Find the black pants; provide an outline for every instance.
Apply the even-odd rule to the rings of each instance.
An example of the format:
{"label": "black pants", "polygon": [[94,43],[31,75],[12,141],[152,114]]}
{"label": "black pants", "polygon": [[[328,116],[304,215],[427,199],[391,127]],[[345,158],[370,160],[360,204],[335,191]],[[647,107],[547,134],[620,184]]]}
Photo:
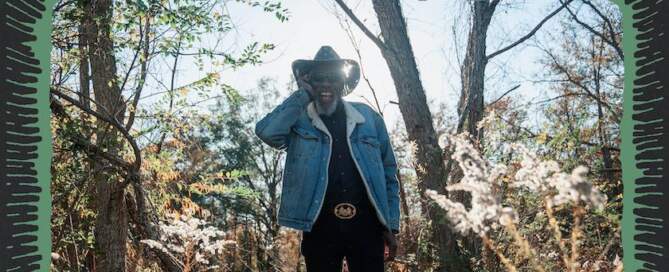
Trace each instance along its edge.
{"label": "black pants", "polygon": [[346,256],[349,272],[384,272],[384,242],[382,233],[384,228],[378,219],[370,203],[366,200],[366,205],[355,205],[358,209],[356,216],[350,219],[341,219],[336,217],[332,211],[331,205],[324,205],[311,232],[304,232],[301,244],[301,252],[305,259],[307,272],[342,272],[342,260]]}

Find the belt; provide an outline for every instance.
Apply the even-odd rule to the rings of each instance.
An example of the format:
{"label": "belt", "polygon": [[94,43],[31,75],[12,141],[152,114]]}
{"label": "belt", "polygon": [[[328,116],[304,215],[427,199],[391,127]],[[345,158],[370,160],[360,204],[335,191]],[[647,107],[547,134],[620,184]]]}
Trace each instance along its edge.
{"label": "belt", "polygon": [[358,210],[356,206],[350,203],[343,202],[336,205],[335,206],[333,210],[334,215],[338,218],[343,219],[352,219],[356,214]]}

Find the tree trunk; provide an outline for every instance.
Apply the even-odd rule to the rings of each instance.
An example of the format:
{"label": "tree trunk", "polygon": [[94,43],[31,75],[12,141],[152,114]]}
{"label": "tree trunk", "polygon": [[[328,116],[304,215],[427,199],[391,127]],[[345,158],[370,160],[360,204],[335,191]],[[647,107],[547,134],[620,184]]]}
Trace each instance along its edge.
{"label": "tree trunk", "polygon": [[[601,69],[601,62],[594,62],[593,65],[594,88],[597,106],[597,118],[598,120],[597,125],[598,135],[601,146],[602,158],[604,166],[603,176],[607,182],[613,182],[613,172],[608,171],[613,168],[612,158],[609,147],[608,136],[604,127],[605,121],[606,123],[603,107],[603,102],[604,98],[601,92],[601,84],[602,78]],[[591,54],[592,59],[595,60],[600,57],[604,57],[603,51],[605,47],[603,40],[600,40],[599,44],[596,44],[594,37],[593,42],[596,46]]]}
{"label": "tree trunk", "polygon": [[[458,113],[460,117],[457,129],[458,133],[467,131],[474,142],[474,146],[480,147],[483,139],[483,131],[477,127],[478,122],[482,119],[485,110],[484,105],[484,89],[485,69],[488,61],[486,55],[486,46],[487,32],[494,9],[487,1],[475,1],[473,4],[473,12],[471,20],[472,24],[468,35],[466,55],[461,68],[461,75],[462,87],[460,99],[458,105]],[[471,234],[466,236],[463,240],[462,246],[470,253],[470,257],[481,258],[481,252],[482,246],[478,236]],[[463,175],[459,167],[452,169],[452,162],[448,164],[447,171],[451,177],[451,183],[455,183],[459,182]],[[468,205],[471,197],[463,192],[458,191],[453,194],[452,198],[457,201]],[[493,259],[488,258],[484,260],[489,261]]]}
{"label": "tree trunk", "polygon": [[[389,67],[398,95],[399,107],[403,117],[407,131],[409,140],[414,141],[417,147],[417,178],[423,182],[419,183],[421,192],[431,189],[445,194],[446,173],[442,158],[442,151],[438,144],[436,133],[432,123],[431,114],[427,104],[424,90],[420,80],[416,62],[407,32],[405,20],[398,0],[373,0],[373,6],[378,18],[384,43],[380,49]],[[456,243],[455,236],[447,224],[444,211],[437,207],[429,209],[428,214],[432,220],[432,235],[438,250],[440,266],[437,271],[470,271],[469,266],[461,257]]]}
{"label": "tree trunk", "polygon": [[462,89],[460,100],[458,106],[458,113],[461,117],[458,132],[461,132],[465,123],[467,130],[472,139],[480,141],[483,137],[482,133],[477,127],[477,123],[482,119],[484,112],[484,85],[485,69],[487,64],[486,51],[486,44],[487,32],[494,9],[487,1],[476,1],[473,3],[474,9],[472,19],[472,24],[468,38],[466,55],[461,70]]}
{"label": "tree trunk", "polygon": [[[128,235],[128,219],[125,206],[124,191],[121,185],[119,173],[114,172],[107,161],[96,161],[93,167],[96,195],[92,196],[95,200],[97,215],[95,224],[96,270],[114,272],[125,271],[126,240]],[[92,46],[88,50],[90,62],[93,93],[95,98],[96,110],[104,115],[119,121],[123,121],[125,106],[116,78],[116,63],[110,31],[112,14],[112,0],[100,0],[96,1],[85,1],[84,21],[91,22],[86,41]],[[122,147],[122,142],[116,129],[110,127],[108,123],[98,120],[97,126],[96,145],[111,154],[117,154]]]}

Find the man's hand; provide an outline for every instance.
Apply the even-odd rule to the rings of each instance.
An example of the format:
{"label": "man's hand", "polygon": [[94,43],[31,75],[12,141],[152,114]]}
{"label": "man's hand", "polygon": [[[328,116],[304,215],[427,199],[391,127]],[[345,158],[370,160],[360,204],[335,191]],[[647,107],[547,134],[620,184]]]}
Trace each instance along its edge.
{"label": "man's hand", "polygon": [[309,78],[309,74],[304,74],[298,79],[297,84],[299,88],[304,89],[309,93],[311,99],[314,100],[317,98],[316,94],[313,88],[308,82]]}
{"label": "man's hand", "polygon": [[397,254],[398,247],[398,243],[395,234],[394,235],[391,231],[385,230],[384,229],[383,235],[385,246],[387,249],[387,254],[385,257],[384,261],[389,262],[389,261],[393,261]]}

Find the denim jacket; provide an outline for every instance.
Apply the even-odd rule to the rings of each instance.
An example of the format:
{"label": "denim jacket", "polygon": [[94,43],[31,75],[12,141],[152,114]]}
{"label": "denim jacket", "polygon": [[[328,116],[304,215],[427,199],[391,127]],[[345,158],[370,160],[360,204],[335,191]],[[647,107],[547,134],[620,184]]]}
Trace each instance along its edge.
{"label": "denim jacket", "polygon": [[[310,232],[322,208],[327,186],[331,147],[331,136],[315,109],[314,102],[310,102],[309,96],[306,90],[301,89],[293,93],[271,112],[258,121],[255,127],[255,134],[264,142],[274,148],[286,151],[286,157],[283,174],[283,182],[278,215],[279,225]],[[369,198],[381,223],[396,234],[399,229],[399,185],[397,177],[397,164],[384,121],[372,108],[362,103],[350,102],[342,100],[346,114],[347,140],[352,157],[361,176]]]}

